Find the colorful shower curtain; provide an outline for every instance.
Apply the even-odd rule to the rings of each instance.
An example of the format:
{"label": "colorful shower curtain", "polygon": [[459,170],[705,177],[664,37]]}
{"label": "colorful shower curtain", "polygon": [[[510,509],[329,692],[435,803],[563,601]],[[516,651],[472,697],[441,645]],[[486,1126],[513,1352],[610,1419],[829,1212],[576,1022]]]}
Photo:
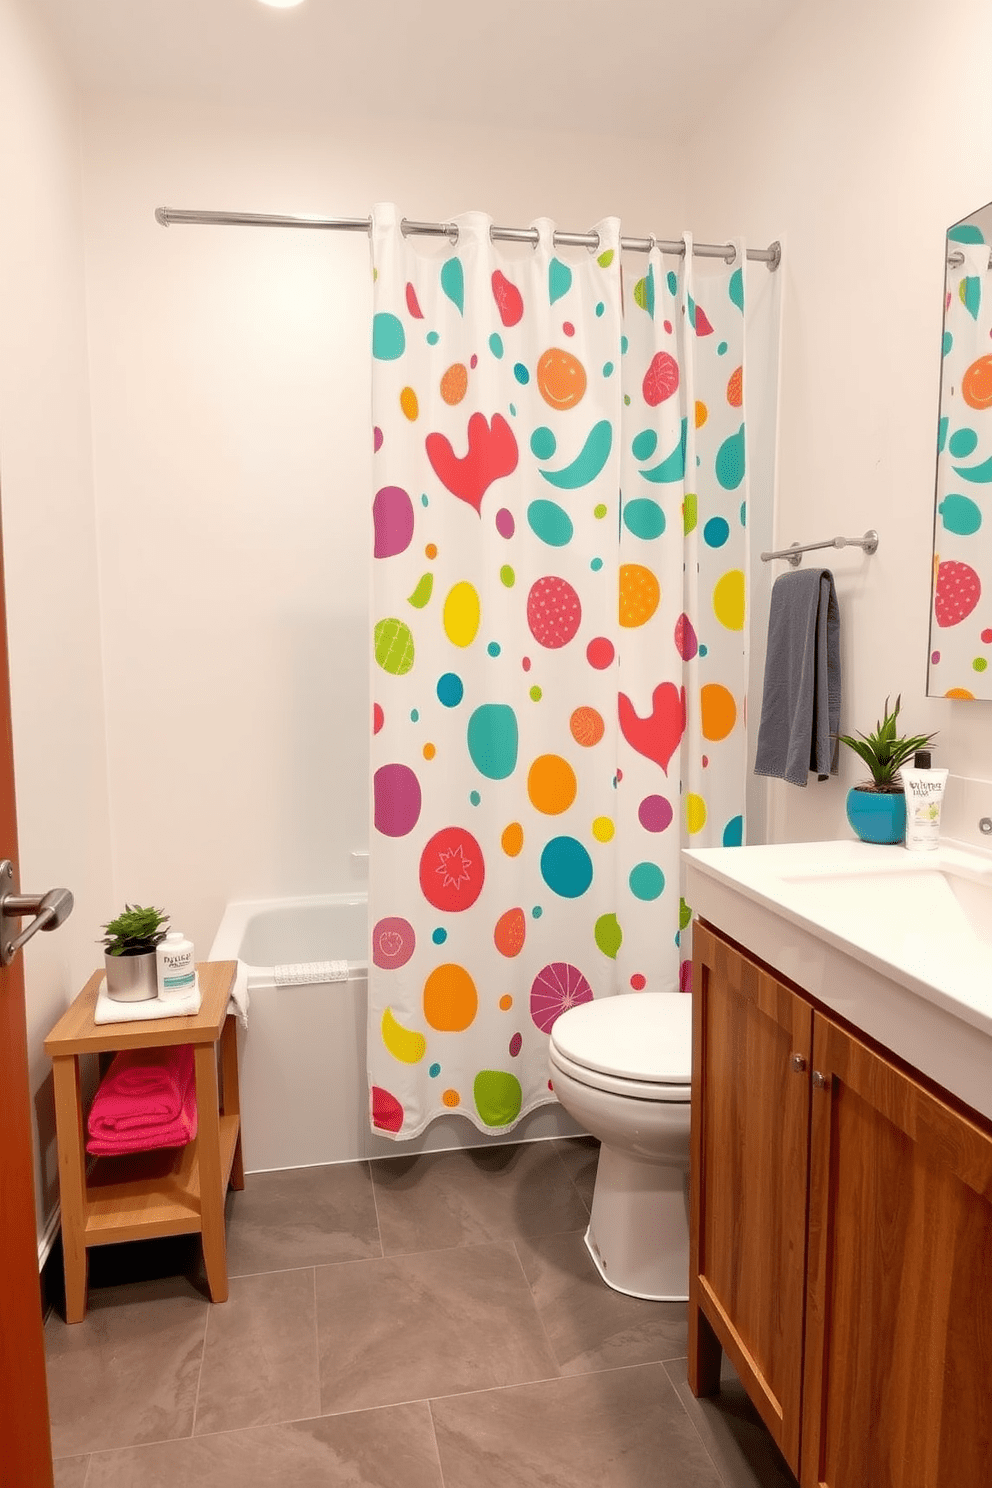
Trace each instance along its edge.
{"label": "colorful shower curtain", "polygon": [[405,239],[393,206],[374,209],[373,415],[374,471],[372,828],[370,858],[369,1083],[372,1127],[405,1139],[442,1113],[461,1112],[485,1132],[503,1131],[553,1096],[548,1079],[547,1035],[559,1013],[579,1002],[624,990],[688,990],[688,912],[680,893],[680,847],[741,843],[744,825],[747,552],[742,244],[731,263],[699,268],[687,237],[685,257],[621,255],[618,219],[601,221],[595,250],[556,248],[551,221],[537,221],[537,248],[491,242],[486,215],[459,217],[457,244]]}

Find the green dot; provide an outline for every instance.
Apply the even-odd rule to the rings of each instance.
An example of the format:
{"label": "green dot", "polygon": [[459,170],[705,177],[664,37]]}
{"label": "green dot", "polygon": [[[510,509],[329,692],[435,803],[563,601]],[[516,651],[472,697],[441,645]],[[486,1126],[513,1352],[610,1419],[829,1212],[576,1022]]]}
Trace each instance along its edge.
{"label": "green dot", "polygon": [[988,663],[985,657],[979,657],[974,659],[972,664],[973,668],[976,672],[984,672],[987,668]]}
{"label": "green dot", "polygon": [[695,493],[686,493],[683,502],[683,512],[684,532],[686,536],[696,528],[698,517],[698,508],[697,497]]}
{"label": "green dot", "polygon": [[500,570],[500,579],[504,587],[511,588],[515,585],[515,574],[513,568],[508,565],[503,565]]}
{"label": "green dot", "polygon": [[529,695],[532,700],[536,702],[540,700],[542,696],[542,690],[539,686],[535,685],[530,688]]}
{"label": "green dot", "polygon": [[629,406],[631,402],[630,394],[624,394],[624,402],[625,406]]}

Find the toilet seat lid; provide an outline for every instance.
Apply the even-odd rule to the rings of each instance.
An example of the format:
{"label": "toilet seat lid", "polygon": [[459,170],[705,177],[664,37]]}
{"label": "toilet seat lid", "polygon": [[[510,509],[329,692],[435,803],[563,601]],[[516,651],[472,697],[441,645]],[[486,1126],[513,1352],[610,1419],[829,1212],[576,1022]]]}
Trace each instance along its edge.
{"label": "toilet seat lid", "polygon": [[683,993],[622,993],[579,1004],[560,1015],[551,1029],[551,1042],[571,1063],[593,1071],[650,1084],[688,1086],[691,1081],[692,1055],[691,1045],[692,999]]}

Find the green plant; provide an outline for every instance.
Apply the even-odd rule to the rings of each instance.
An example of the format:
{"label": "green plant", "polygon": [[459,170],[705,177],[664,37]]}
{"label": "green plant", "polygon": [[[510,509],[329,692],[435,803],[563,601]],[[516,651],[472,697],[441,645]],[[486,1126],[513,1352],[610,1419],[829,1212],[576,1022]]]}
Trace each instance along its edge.
{"label": "green plant", "polygon": [[896,730],[901,701],[900,693],[891,712],[887,696],[883,720],[876,723],[876,730],[869,735],[859,734],[858,738],[838,734],[839,741],[853,750],[867,765],[872,777],[871,783],[866,782],[857,788],[884,793],[901,793],[904,785],[898,775],[899,768],[913,757],[916,751],[927,746],[936,735],[897,736]]}
{"label": "green plant", "polygon": [[136,955],[152,951],[165,936],[169,917],[161,909],[126,904],[123,912],[102,927],[107,932],[102,941],[106,953],[113,956]]}

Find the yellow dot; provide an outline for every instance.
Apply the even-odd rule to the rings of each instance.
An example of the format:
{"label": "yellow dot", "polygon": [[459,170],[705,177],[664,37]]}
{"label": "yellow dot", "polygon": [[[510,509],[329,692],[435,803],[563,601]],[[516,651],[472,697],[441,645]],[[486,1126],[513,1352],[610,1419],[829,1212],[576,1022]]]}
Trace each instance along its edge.
{"label": "yellow dot", "polygon": [[458,1092],[449,1088],[443,1092],[442,1099],[444,1105],[450,1108],[457,1107],[460,1103],[460,1096]]}
{"label": "yellow dot", "polygon": [[713,591],[713,608],[717,619],[725,628],[738,631],[743,630],[745,618],[745,576],[741,570],[730,570],[719,579]]}
{"label": "yellow dot", "polygon": [[528,796],[533,806],[546,815],[557,815],[567,810],[573,803],[577,790],[576,776],[571,766],[560,756],[548,754],[536,758],[528,771],[527,786]]}
{"label": "yellow dot", "polygon": [[707,811],[705,801],[700,795],[693,793],[687,793],[685,801],[686,826],[689,834],[693,835],[702,830],[707,818]]}
{"label": "yellow dot", "polygon": [[708,411],[706,405],[701,401],[697,400],[695,404],[695,426],[697,429],[703,426],[708,417]]}
{"label": "yellow dot", "polygon": [[608,842],[613,838],[615,831],[615,824],[610,818],[601,816],[595,819],[592,824],[592,832],[596,840],[604,843]]}
{"label": "yellow dot", "polygon": [[504,830],[501,837],[501,845],[505,854],[510,857],[516,857],[523,848],[524,837],[522,825],[517,822],[512,822]]}
{"label": "yellow dot", "polygon": [[416,420],[419,413],[419,406],[417,397],[413,389],[408,386],[403,388],[400,394],[400,404],[402,412],[411,422]]}
{"label": "yellow dot", "polygon": [[437,555],[438,550],[435,544],[430,543],[425,546],[425,556],[429,559],[433,560]]}
{"label": "yellow dot", "polygon": [[508,994],[504,994],[499,1001],[499,1006],[501,1010],[506,1011],[510,1010],[513,1005],[513,1000],[512,996]]}
{"label": "yellow dot", "polygon": [[436,746],[432,743],[428,742],[423,747],[423,757],[427,760],[432,760],[436,754]]}

